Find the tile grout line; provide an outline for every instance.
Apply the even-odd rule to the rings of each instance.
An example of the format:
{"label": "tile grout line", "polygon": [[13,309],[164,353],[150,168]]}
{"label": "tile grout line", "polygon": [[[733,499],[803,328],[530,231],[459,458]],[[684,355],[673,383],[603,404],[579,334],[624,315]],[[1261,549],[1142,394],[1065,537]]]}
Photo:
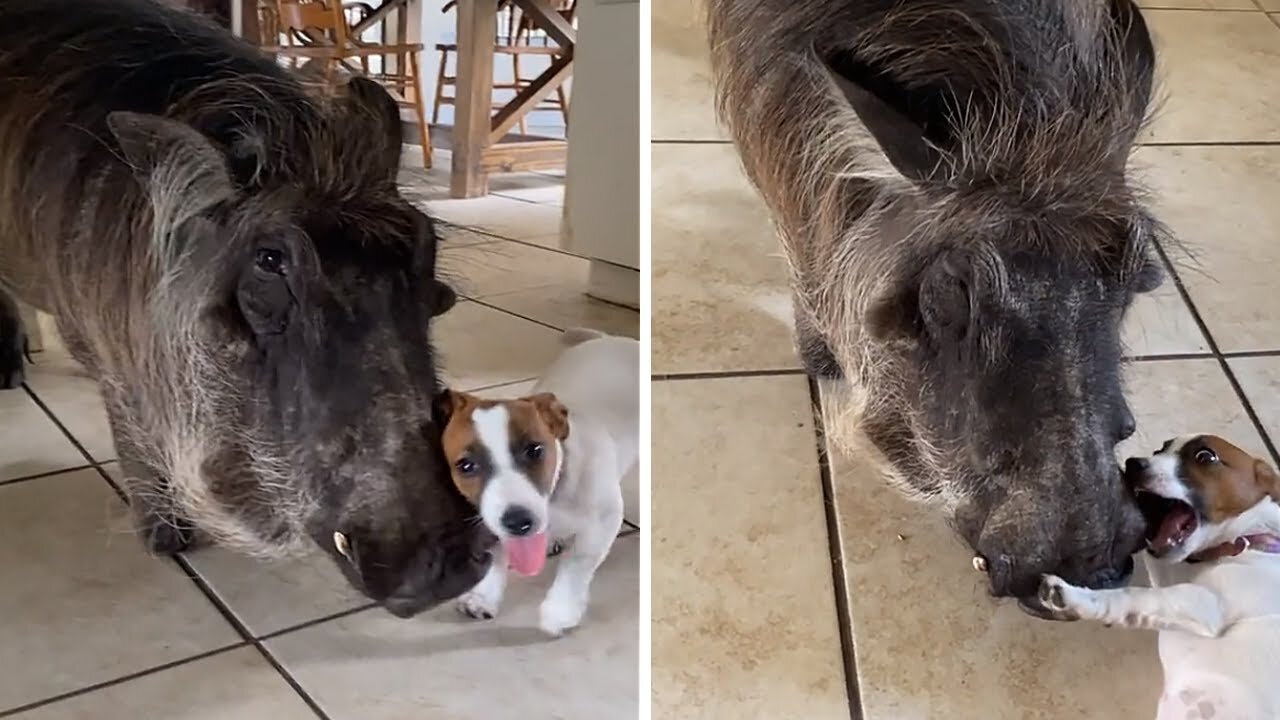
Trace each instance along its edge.
{"label": "tile grout line", "polygon": [[716,379],[805,375],[805,371],[801,368],[777,368],[775,369],[712,371],[701,371],[651,374],[650,382]]}
{"label": "tile grout line", "polygon": [[479,298],[469,297],[469,301],[490,309],[498,311],[506,314],[563,333],[564,329],[546,322],[522,315],[514,311],[491,304]]}
{"label": "tile grout line", "polygon": [[811,377],[806,377],[812,412],[819,473],[824,505],[824,512],[836,610],[847,698],[851,720],[863,720],[864,715],[858,675],[851,616],[848,598],[848,586],[835,499],[835,491],[826,441],[820,390],[816,381]]}
{"label": "tile grout line", "polygon": [[[268,662],[320,720],[330,720],[329,716],[322,710],[318,704],[284,668],[267,648],[256,638],[195,570],[188,560],[180,555],[175,555],[170,558],[206,598],[210,601],[214,608],[232,627],[244,642],[256,648],[261,656]],[[128,505],[129,501],[126,493],[102,467],[96,463],[86,449],[29,386],[24,383],[23,387],[31,398],[85,458],[93,462],[92,467],[123,502]]]}
{"label": "tile grout line", "polygon": [[0,711],[0,718],[5,718],[59,702],[77,697],[185,665],[239,649],[250,647],[249,643],[242,641],[199,653],[192,656],[165,663],[119,677],[104,681],[12,708]]}
{"label": "tile grout line", "polygon": [[46,478],[66,473],[76,472],[93,468],[96,463],[79,465],[56,470],[46,471],[34,474],[12,478],[0,481],[0,487]]}
{"label": "tile grout line", "polygon": [[1280,467],[1280,454],[1277,449],[1230,365],[1211,333],[1208,326],[1164,248],[1160,243],[1156,242],[1154,246],[1171,277],[1179,294],[1184,302],[1208,345],[1212,354],[1236,395],[1249,419],[1262,440],[1271,458],[1274,467]]}
{"label": "tile grout line", "polygon": [[1137,143],[1137,147],[1164,148],[1199,148],[1203,147],[1212,148],[1253,147],[1273,147],[1280,146],[1280,140],[1233,140],[1229,141],[1156,141]]}

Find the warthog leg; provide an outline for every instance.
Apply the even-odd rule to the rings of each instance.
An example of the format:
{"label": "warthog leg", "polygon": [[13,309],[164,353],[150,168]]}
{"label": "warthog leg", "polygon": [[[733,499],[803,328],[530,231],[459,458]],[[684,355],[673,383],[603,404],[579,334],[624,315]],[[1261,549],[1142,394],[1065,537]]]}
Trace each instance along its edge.
{"label": "warthog leg", "polygon": [[180,515],[176,510],[168,480],[148,464],[138,459],[141,454],[129,437],[121,417],[119,406],[104,392],[108,417],[121,469],[125,477],[124,488],[127,494],[135,529],[147,550],[156,555],[171,555],[194,547],[196,537],[194,525]]}
{"label": "warthog leg", "polygon": [[26,355],[26,337],[17,303],[6,291],[0,288],[0,390],[20,387],[24,380],[24,362]]}
{"label": "warthog leg", "polygon": [[827,342],[798,309],[795,315],[795,336],[797,349],[807,373],[813,378],[842,379],[843,372]]}

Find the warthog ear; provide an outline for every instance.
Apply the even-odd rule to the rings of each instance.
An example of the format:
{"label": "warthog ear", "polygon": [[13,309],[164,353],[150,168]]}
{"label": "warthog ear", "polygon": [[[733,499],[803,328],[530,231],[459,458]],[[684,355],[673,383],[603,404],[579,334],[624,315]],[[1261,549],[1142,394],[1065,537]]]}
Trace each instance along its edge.
{"label": "warthog ear", "polygon": [[457,299],[456,292],[447,284],[438,280],[432,279],[427,293],[428,313],[429,317],[434,317],[444,314],[455,306]]}
{"label": "warthog ear", "polygon": [[376,146],[375,151],[380,159],[379,167],[394,180],[398,172],[403,138],[403,132],[399,104],[379,83],[360,76],[355,76],[346,84],[350,102],[357,113],[363,115]]}
{"label": "warthog ear", "polygon": [[831,79],[843,94],[862,123],[871,134],[893,167],[910,181],[917,182],[929,180],[941,165],[945,155],[927,138],[923,127],[884,99],[885,95],[897,96],[905,102],[908,90],[897,86],[889,77],[863,65],[850,57],[839,57],[827,66]]}
{"label": "warthog ear", "polygon": [[138,179],[148,191],[154,207],[156,240],[164,242],[171,232],[184,222],[234,194],[234,189],[223,154],[204,136],[189,125],[159,116],[121,111],[108,114],[107,124]]}
{"label": "warthog ear", "polygon": [[917,276],[903,286],[875,301],[869,309],[867,317],[868,328],[872,337],[879,340],[889,340],[899,337],[913,337],[923,330],[935,338],[958,341],[963,340],[969,332],[974,314],[974,288],[982,281],[978,276],[978,268],[974,258],[967,253],[956,251],[944,253],[933,261]]}

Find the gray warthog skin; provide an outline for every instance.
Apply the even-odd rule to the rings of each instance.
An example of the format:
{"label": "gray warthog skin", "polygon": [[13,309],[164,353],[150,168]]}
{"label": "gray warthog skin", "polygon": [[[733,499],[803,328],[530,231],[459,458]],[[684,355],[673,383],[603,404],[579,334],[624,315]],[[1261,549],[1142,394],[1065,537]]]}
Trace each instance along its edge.
{"label": "gray warthog skin", "polygon": [[1135,295],[1158,287],[1164,277],[1154,244],[1165,233],[1147,211],[1125,168],[1136,135],[1146,120],[1155,56],[1145,24],[1128,0],[707,0],[718,109],[730,129],[748,175],[772,211],[791,269],[799,351],[813,376],[849,378],[844,401],[831,413],[832,433],[847,451],[877,450],[897,485],[913,496],[941,504],[962,537],[986,560],[990,590],[998,596],[1031,597],[1045,571],[1094,587],[1126,582],[1144,531],[1141,515],[1125,490],[1114,447],[1135,430],[1121,384],[1121,322]]}
{"label": "gray warthog skin", "polygon": [[[429,320],[454,305],[454,291],[435,279],[438,236],[431,220],[403,199],[395,186],[401,135],[398,107],[377,84],[357,79],[338,98],[315,99],[271,60],[197,16],[147,0],[0,0],[0,380],[11,386],[20,378],[22,337],[10,294],[54,316],[68,350],[99,381],[138,530],[152,551],[171,554],[203,536],[259,556],[281,554],[314,541],[335,560],[352,584],[398,615],[408,616],[460,594],[484,576],[493,540],[450,482],[430,404],[440,386],[428,334]],[[334,532],[347,536],[343,549],[335,547]]]}

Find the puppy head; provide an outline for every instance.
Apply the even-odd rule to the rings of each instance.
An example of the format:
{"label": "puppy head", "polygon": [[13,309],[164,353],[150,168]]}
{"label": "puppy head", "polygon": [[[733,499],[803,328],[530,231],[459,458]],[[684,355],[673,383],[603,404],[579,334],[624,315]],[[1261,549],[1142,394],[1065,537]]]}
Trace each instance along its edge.
{"label": "puppy head", "polygon": [[1125,478],[1133,492],[1148,524],[1147,538],[1148,550],[1153,556],[1179,562],[1200,551],[1259,529],[1255,511],[1265,503],[1280,501],[1280,478],[1270,466],[1223,439],[1213,435],[1187,435],[1168,440],[1153,456],[1129,458],[1125,464]]}
{"label": "puppy head", "polygon": [[569,434],[568,411],[550,392],[512,400],[486,400],[470,394],[446,390],[436,400],[435,407],[437,420],[444,425],[442,443],[456,487],[476,507],[488,528],[504,540],[536,535],[545,531],[547,522],[547,502],[555,487],[563,461],[563,441]]}

